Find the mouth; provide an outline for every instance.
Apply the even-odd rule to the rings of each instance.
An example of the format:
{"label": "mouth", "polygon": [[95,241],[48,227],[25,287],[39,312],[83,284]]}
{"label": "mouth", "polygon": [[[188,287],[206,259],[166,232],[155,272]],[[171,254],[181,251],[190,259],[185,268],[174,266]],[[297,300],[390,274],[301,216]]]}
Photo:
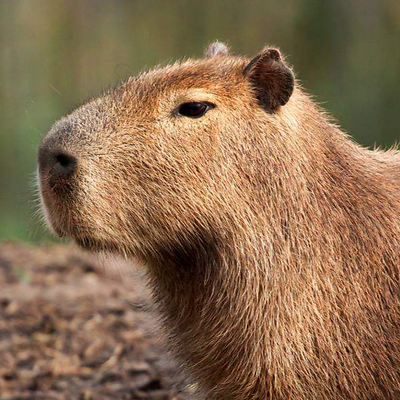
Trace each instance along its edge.
{"label": "mouth", "polygon": [[62,222],[61,216],[55,217],[52,211],[54,204],[49,204],[51,199],[50,200],[48,194],[44,193],[44,192],[39,175],[37,181],[40,197],[41,207],[46,224],[49,230],[55,235],[61,238],[68,238],[72,240],[80,247],[86,250],[95,251],[101,251],[107,247],[116,247],[114,246],[108,245],[88,235],[83,235],[77,232],[76,229],[68,229]]}
{"label": "mouth", "polygon": [[[61,238],[69,238],[78,241],[75,239],[81,235],[78,229],[79,224],[75,223],[76,215],[74,218],[71,212],[72,206],[73,208],[74,199],[70,192],[68,196],[56,192],[53,187],[50,186],[46,175],[41,174],[39,170],[37,172],[37,184],[43,216],[46,224],[51,233]],[[83,247],[85,247],[85,243],[91,243],[92,239],[84,238],[81,242]]]}
{"label": "mouth", "polygon": [[39,169],[37,169],[36,175],[36,179],[37,191],[39,195],[39,198],[42,212],[46,225],[51,232],[57,236],[61,237],[65,236],[65,233],[58,227],[53,223],[53,219],[52,219],[50,211],[46,203],[44,190],[41,177],[40,176]]}
{"label": "mouth", "polygon": [[[81,248],[88,251],[97,252],[120,253],[121,249],[121,245],[116,243],[112,237],[103,237],[93,224],[92,220],[90,224],[86,221],[80,220],[79,213],[71,213],[75,202],[73,196],[61,196],[49,187],[49,185],[45,178],[37,170],[37,185],[44,219],[49,230],[55,235],[61,238],[69,238]],[[97,231],[97,235],[92,233]]]}

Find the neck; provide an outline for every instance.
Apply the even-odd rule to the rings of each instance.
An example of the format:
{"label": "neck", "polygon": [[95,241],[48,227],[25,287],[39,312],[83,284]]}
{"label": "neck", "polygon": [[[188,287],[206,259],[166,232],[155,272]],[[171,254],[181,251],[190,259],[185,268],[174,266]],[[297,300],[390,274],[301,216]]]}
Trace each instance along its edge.
{"label": "neck", "polygon": [[[350,397],[357,388],[378,397],[384,394],[385,378],[382,373],[393,361],[388,355],[388,344],[381,335],[389,330],[396,298],[393,294],[393,282],[399,283],[398,271],[399,257],[394,250],[400,245],[400,232],[398,190],[388,178],[383,183],[382,162],[377,155],[360,149],[317,113],[318,118],[309,118],[305,115],[299,125],[303,126],[292,148],[285,142],[286,155],[291,159],[283,161],[279,158],[263,172],[259,165],[256,171],[244,171],[247,180],[248,198],[235,208],[227,207],[235,213],[226,221],[225,228],[208,228],[191,235],[187,241],[160,251],[151,264],[150,275],[156,299],[179,356],[188,363],[188,368],[210,394],[208,398],[302,398],[329,397],[335,392]],[[297,155],[299,142],[309,146],[302,156]],[[366,355],[361,350],[365,347],[372,351]],[[317,131],[311,140],[305,135]],[[370,378],[372,371],[375,375],[374,382]]]}

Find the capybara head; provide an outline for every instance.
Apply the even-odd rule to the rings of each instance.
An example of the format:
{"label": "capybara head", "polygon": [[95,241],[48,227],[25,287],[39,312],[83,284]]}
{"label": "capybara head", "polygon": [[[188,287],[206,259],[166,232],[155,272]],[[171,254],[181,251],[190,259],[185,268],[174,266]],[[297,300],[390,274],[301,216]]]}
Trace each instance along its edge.
{"label": "capybara head", "polygon": [[39,174],[46,219],[58,235],[72,237],[84,248],[114,252],[139,259],[147,265],[149,280],[175,349],[210,399],[345,399],[398,398],[400,391],[400,317],[399,313],[400,263],[400,157],[398,151],[369,151],[352,142],[300,88],[278,50],[267,47],[252,60],[229,55],[226,47],[217,42],[208,49],[203,60],[189,60],[142,74],[82,106],[55,124],[39,148]]}
{"label": "capybara head", "polygon": [[56,123],[41,144],[39,152],[39,170],[41,194],[48,222],[58,235],[71,237],[86,248],[113,251],[146,259],[160,252],[202,235],[211,235],[228,211],[234,213],[238,202],[247,201],[248,194],[243,193],[243,182],[237,178],[238,172],[252,166],[243,166],[242,157],[248,153],[248,142],[257,142],[251,133],[257,125],[264,124],[266,139],[272,142],[282,139],[280,124],[285,123],[285,113],[280,110],[290,100],[294,87],[294,77],[277,49],[266,48],[252,60],[229,55],[226,46],[220,43],[209,46],[203,59],[186,61],[150,71],[129,79],[119,87],[89,101]]}

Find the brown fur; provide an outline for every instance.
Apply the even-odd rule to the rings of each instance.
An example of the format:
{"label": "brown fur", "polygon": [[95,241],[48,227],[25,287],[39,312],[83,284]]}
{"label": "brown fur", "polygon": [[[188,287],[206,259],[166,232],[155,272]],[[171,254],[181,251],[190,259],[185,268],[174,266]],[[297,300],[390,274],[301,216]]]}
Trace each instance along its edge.
{"label": "brown fur", "polygon": [[[81,107],[58,122],[44,140],[41,148],[59,146],[78,157],[78,171],[67,183],[50,184],[48,173],[41,171],[41,188],[48,218],[56,233],[72,237],[85,248],[115,252],[139,259],[148,266],[149,279],[176,352],[210,399],[356,399],[395,398],[400,396],[400,156],[397,151],[371,151],[360,147],[338,128],[296,83],[291,97],[289,70],[273,49],[273,59],[262,68],[272,68],[272,77],[261,70],[252,75],[255,63],[265,59],[265,51],[253,61],[214,50],[203,60],[189,60],[142,74]],[[198,119],[177,116],[176,108],[187,101],[209,101],[217,106]],[[258,76],[267,76],[264,88]]]}

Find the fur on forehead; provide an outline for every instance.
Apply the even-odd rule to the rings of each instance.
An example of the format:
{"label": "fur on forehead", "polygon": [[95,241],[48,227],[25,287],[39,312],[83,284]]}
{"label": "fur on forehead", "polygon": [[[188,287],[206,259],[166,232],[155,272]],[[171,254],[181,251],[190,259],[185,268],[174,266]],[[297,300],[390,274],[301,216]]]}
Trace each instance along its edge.
{"label": "fur on forehead", "polygon": [[217,56],[226,56],[230,53],[229,52],[228,46],[221,42],[217,41],[209,45],[205,52],[205,58],[211,58]]}
{"label": "fur on forehead", "polygon": [[[226,92],[232,85],[237,91],[237,85],[246,79],[243,74],[245,68],[249,61],[240,57],[229,57],[223,58],[217,57],[210,59],[189,59],[177,62],[171,65],[161,66],[145,72],[137,76],[131,77],[119,90],[117,87],[116,91],[130,90],[134,89],[149,94],[162,94],[164,90],[193,88],[198,87],[208,88],[214,91],[218,90],[222,88]],[[229,81],[229,85],[225,84]]]}

